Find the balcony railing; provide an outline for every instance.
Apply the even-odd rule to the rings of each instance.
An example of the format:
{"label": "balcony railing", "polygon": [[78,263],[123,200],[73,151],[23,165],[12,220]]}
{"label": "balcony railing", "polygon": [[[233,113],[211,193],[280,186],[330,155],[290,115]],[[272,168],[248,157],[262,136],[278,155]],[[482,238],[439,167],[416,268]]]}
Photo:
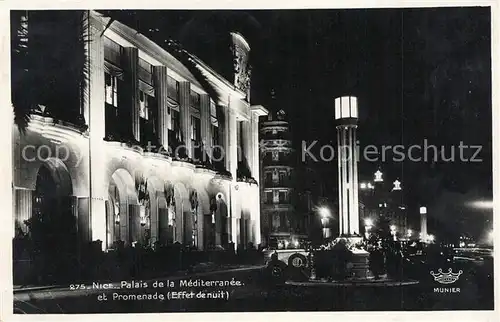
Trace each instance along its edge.
{"label": "balcony railing", "polygon": [[266,188],[267,187],[272,188],[287,187],[291,187],[293,184],[292,180],[288,179],[284,179],[286,180],[279,180],[275,181],[271,180],[265,180],[264,184]]}

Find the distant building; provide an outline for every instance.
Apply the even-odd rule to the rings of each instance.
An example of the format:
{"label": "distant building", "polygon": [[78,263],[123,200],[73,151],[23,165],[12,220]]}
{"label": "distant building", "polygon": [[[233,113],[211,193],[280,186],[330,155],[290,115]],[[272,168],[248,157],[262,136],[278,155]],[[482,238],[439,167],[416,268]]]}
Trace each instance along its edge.
{"label": "distant building", "polygon": [[284,247],[288,244],[308,237],[308,222],[307,211],[304,213],[304,207],[311,208],[310,195],[300,184],[296,170],[298,160],[292,142],[289,125],[284,110],[275,113],[269,114],[266,120],[261,121],[260,134],[261,172],[261,219],[263,239],[271,246]]}

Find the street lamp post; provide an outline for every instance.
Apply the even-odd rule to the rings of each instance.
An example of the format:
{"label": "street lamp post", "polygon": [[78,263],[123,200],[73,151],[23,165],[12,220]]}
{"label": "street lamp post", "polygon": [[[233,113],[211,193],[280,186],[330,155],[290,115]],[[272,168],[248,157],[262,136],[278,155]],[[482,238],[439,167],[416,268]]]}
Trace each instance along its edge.
{"label": "street lamp post", "polygon": [[391,225],[390,228],[391,235],[393,236],[393,240],[396,241],[397,239],[397,227],[395,225]]}
{"label": "street lamp post", "polygon": [[420,222],[421,228],[420,226],[421,233],[420,237],[422,241],[428,240],[427,239],[427,208],[424,206],[423,206],[419,208],[420,218]]}
{"label": "street lamp post", "polygon": [[373,222],[372,219],[368,218],[367,217],[364,221],[365,225],[365,238],[368,240],[370,236],[370,230],[371,230],[373,226]]}
{"label": "street lamp post", "polygon": [[321,207],[318,211],[321,219],[323,235],[323,238],[325,238],[329,237],[327,225],[330,217],[331,216],[330,211],[329,209],[325,207]]}

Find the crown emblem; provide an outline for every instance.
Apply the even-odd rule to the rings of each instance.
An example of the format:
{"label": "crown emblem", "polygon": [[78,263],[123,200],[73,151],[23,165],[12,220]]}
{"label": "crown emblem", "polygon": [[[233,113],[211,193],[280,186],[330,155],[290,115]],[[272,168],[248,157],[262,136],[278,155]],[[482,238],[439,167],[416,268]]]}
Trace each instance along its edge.
{"label": "crown emblem", "polygon": [[449,268],[448,272],[443,273],[442,269],[440,267],[437,274],[432,271],[430,273],[434,278],[435,281],[442,284],[451,284],[455,282],[459,279],[459,276],[464,272],[461,270],[459,270],[458,273],[453,273],[451,268]]}

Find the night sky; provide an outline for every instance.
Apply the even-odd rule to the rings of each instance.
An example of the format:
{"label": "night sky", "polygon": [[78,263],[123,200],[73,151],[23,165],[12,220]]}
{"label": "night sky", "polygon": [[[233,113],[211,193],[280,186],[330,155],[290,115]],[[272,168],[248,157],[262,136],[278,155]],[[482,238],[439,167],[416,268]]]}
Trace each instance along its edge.
{"label": "night sky", "polygon": [[[478,211],[464,206],[468,201],[480,199],[492,200],[491,129],[491,95],[490,8],[428,8],[420,9],[227,11],[173,11],[139,12],[131,26],[143,31],[154,26],[162,37],[176,39],[188,49],[222,73],[224,69],[221,57],[227,57],[227,31],[240,31],[250,42],[252,59],[252,104],[261,104],[270,110],[284,109],[289,116],[295,141],[299,148],[302,140],[335,143],[334,110],[334,98],[341,95],[354,95],[358,97],[360,114],[358,136],[361,147],[371,144],[378,146],[423,144],[425,138],[429,144],[444,145],[449,157],[451,146],[457,146],[456,159],[460,140],[465,145],[482,145],[481,163],[449,162],[369,162],[362,160],[359,169],[361,178],[370,179],[379,166],[389,181],[398,178],[403,182],[405,201],[413,213],[421,203],[429,206],[431,218],[476,235],[481,235],[484,229],[491,228],[492,210]],[[336,160],[314,165],[324,178],[332,178],[327,187],[333,191],[336,185]],[[275,98],[270,97],[271,89],[275,89]]]}

